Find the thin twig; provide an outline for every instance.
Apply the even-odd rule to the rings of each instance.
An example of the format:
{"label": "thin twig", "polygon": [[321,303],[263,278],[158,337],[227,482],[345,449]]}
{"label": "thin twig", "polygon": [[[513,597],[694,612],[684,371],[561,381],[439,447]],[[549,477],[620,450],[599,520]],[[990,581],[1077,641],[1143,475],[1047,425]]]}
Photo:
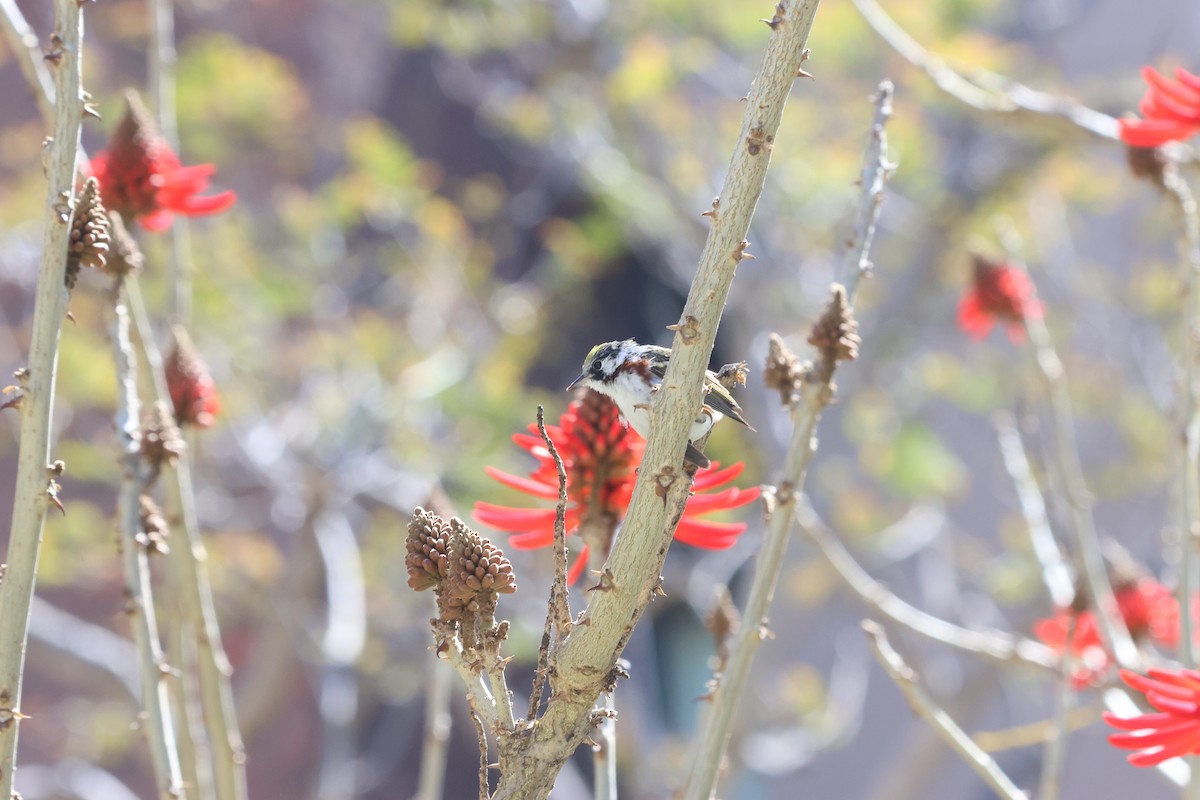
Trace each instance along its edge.
{"label": "thin twig", "polygon": [[835,569],[845,584],[869,606],[893,621],[927,638],[960,650],[1005,663],[1019,661],[1050,670],[1058,670],[1060,659],[1054,650],[1038,642],[997,630],[981,631],[964,628],[927,613],[904,601],[869,575],[833,532],[826,527],[808,503],[802,498],[794,512],[799,529]]}
{"label": "thin twig", "polygon": [[175,726],[176,742],[183,785],[190,788],[187,796],[205,800],[211,800],[213,793],[211,769],[211,754],[203,728],[202,715],[198,699],[190,689],[188,677],[189,661],[184,645],[191,638],[187,625],[179,624],[178,597],[159,607],[170,608],[172,616],[167,623],[167,657],[174,670],[169,685]]}
{"label": "thin twig", "polygon": [[488,800],[489,790],[488,770],[489,766],[488,757],[488,748],[484,723],[475,713],[471,717],[475,725],[480,756],[479,773],[479,800]]}
{"label": "thin twig", "polygon": [[[833,399],[832,381],[837,359],[827,358],[805,382],[801,400],[792,406],[793,431],[768,524],[743,617],[743,624],[730,642],[729,657],[711,700],[711,708],[694,752],[684,797],[688,800],[706,800],[713,792],[734,715],[739,706],[758,644],[766,635],[769,608],[784,560],[792,524],[793,509],[816,449],[814,434],[824,407]],[[867,251],[880,209],[882,185],[890,166],[887,156],[884,128],[891,112],[892,86],[886,80],[879,85],[870,140],[866,151],[854,239],[844,263],[854,270],[848,277],[853,290],[859,285],[858,277],[870,268]],[[855,292],[847,292],[847,303],[852,306]]]}
{"label": "thin twig", "polygon": [[922,688],[917,675],[891,646],[881,625],[871,620],[864,620],[862,626],[868,637],[877,659],[904,694],[914,712],[926,720],[951,748],[960,755],[995,792],[1009,800],[1025,800],[1028,796],[1018,788],[1000,768],[993,758],[973,741],[954,721]]}
{"label": "thin twig", "polygon": [[[565,530],[565,511],[567,500],[565,468],[557,449],[545,429],[543,408],[540,404],[537,408],[537,427],[556,467],[559,484],[559,494],[554,529],[555,578],[552,584],[542,641],[539,650],[527,717],[531,721],[537,718],[548,672],[551,665],[554,646],[562,641],[570,627],[571,617],[566,579],[567,573],[567,550]],[[554,632],[557,628],[557,640]]]}
{"label": "thin twig", "polygon": [[[1064,369],[1042,315],[1025,314],[1023,320],[1047,397],[1047,401],[1053,424],[1056,462],[1062,479],[1064,494],[1089,593],[1100,620],[1099,630],[1118,664],[1123,668],[1136,669],[1141,659],[1117,605],[1103,556],[1092,510],[1093,498],[1086,485],[1081,464],[1072,403]],[[1011,265],[1025,270],[1018,237],[1011,226],[1001,224],[999,232]]]}
{"label": "thin twig", "polygon": [[[230,679],[232,668],[224,651],[207,571],[207,551],[200,536],[189,462],[186,456],[179,458],[173,471],[174,479],[166,482],[167,495],[179,511],[178,526],[184,535],[179,545],[183,563],[181,571],[183,599],[197,634],[197,662],[204,718],[214,752],[214,779],[218,792],[231,791],[230,795],[218,794],[221,798],[246,798],[245,752],[237,722]],[[163,368],[163,358],[157,344],[137,279],[133,277],[127,280],[129,304],[140,347],[148,365],[157,400],[173,407]]]}
{"label": "thin twig", "polygon": [[859,279],[871,272],[872,265],[868,258],[883,198],[884,185],[896,166],[889,161],[886,134],[886,125],[893,112],[892,103],[894,88],[891,81],[885,80],[878,85],[875,103],[875,115],[871,126],[868,145],[859,179],[862,195],[856,211],[851,246],[847,248],[842,267],[843,284],[851,297],[855,296]]}
{"label": "thin twig", "polygon": [[50,469],[50,439],[59,339],[68,299],[65,275],[82,111],[81,58],[83,19],[78,0],[55,0],[56,24],[51,53],[55,59],[55,89],[57,96],[70,99],[56,107],[53,139],[46,164],[47,183],[41,265],[38,278],[27,367],[20,374],[24,395],[21,401],[19,453],[5,576],[0,588],[0,797],[9,798],[12,793],[30,605],[34,590],[42,530],[55,485]]}
{"label": "thin twig", "polygon": [[652,596],[676,525],[681,517],[692,482],[682,467],[689,428],[702,401],[702,383],[712,352],[719,320],[739,261],[746,259],[749,223],[761,193],[787,98],[806,57],[805,46],[819,0],[781,0],[776,7],[762,64],[744,103],[743,122],[719,201],[708,214],[712,224],[675,335],[670,362],[651,409],[652,426],[622,532],[615,542],[599,590],[591,592],[583,620],[575,625],[559,651],[554,698],[530,735],[500,748],[501,777],[496,800],[539,800],[548,794],[561,767],[588,733],[593,701],[611,681],[621,653]]}
{"label": "thin twig", "polygon": [[989,112],[1026,113],[1063,118],[1082,130],[1107,140],[1118,139],[1118,126],[1116,118],[1090,108],[1074,100],[1035,90],[1008,78],[981,70],[973,70],[975,76],[969,79],[948,66],[944,60],[928,51],[899,26],[875,0],[853,0],[854,4],[866,21],[889,45],[914,66],[924,71],[940,89],[972,108]]}
{"label": "thin twig", "polygon": [[[972,737],[981,748],[989,752],[1000,752],[1012,749],[1023,748],[1046,743],[1056,735],[1057,721],[1053,719],[1044,719],[1030,723],[1000,730],[975,732]],[[1073,707],[1068,710],[1064,720],[1064,729],[1072,732],[1088,727],[1101,719],[1101,709],[1094,705]]]}
{"label": "thin twig", "polygon": [[594,768],[593,795],[594,800],[617,800],[617,758],[616,713],[613,693],[605,693],[598,709],[603,713],[597,728],[598,741],[593,749],[593,764]]}
{"label": "thin twig", "polygon": [[[1057,800],[1059,795],[1069,729],[1067,720],[1072,707],[1075,694],[1072,688],[1074,661],[1071,647],[1066,647],[1063,653],[1059,679],[1054,687],[1054,704],[1051,722],[1051,732],[1045,744],[1038,800]],[[1075,642],[1078,615],[1071,615],[1066,638],[1066,642]]]}
{"label": "thin twig", "polygon": [[568,554],[565,529],[565,512],[568,499],[565,466],[555,444],[549,435],[545,427],[543,407],[539,405],[537,411],[537,424],[539,432],[555,465],[558,479],[558,497],[554,527],[555,547],[555,574],[552,592],[553,613],[558,641],[562,641],[571,630],[572,621],[567,583],[567,566]]}
{"label": "thin twig", "polygon": [[1076,597],[1073,579],[1050,525],[1043,496],[1030,467],[1019,431],[1011,414],[996,415],[995,422],[999,444],[1005,467],[1014,484],[1035,555],[1039,562],[1044,584],[1055,608],[1069,608]]}
{"label": "thin twig", "polygon": [[426,693],[424,735],[416,800],[442,800],[452,719],[450,711],[453,682],[452,673],[440,665],[436,654],[431,654],[428,673],[429,687]]}
{"label": "thin twig", "polygon": [[0,0],[0,17],[3,21],[3,31],[20,69],[31,89],[32,94],[47,128],[54,127],[54,101],[55,83],[39,44],[37,35],[28,23],[14,0]]}
{"label": "thin twig", "polygon": [[1183,532],[1177,590],[1181,611],[1181,626],[1178,654],[1185,667],[1194,668],[1197,662],[1194,632],[1197,624],[1190,599],[1196,586],[1197,550],[1200,546],[1200,381],[1197,377],[1198,339],[1200,335],[1200,225],[1196,200],[1190,186],[1173,164],[1169,164],[1163,173],[1163,186],[1176,202],[1183,221],[1182,248],[1184,252],[1186,296],[1184,314],[1182,345],[1184,430],[1183,445],[1184,450],[1183,491]]}
{"label": "thin twig", "polygon": [[127,613],[130,618],[140,663],[142,702],[145,712],[143,727],[148,738],[160,796],[166,798],[177,797],[183,786],[168,685],[169,671],[162,653],[153,602],[146,535],[141,517],[141,497],[147,488],[147,477],[141,452],[140,403],[137,393],[136,361],[129,335],[129,317],[124,300],[123,281],[118,279],[114,292],[113,340],[118,390],[117,414],[115,424],[122,474],[117,506],[117,512],[126,586]]}

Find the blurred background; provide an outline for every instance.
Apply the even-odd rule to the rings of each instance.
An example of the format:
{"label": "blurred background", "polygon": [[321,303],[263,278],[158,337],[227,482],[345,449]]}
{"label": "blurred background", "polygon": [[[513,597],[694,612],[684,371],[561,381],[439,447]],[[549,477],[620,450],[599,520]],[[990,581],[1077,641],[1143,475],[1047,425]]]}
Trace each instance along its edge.
{"label": "blurred background", "polygon": [[[628,336],[664,345],[678,317],[741,120],[741,105],[769,33],[770,2],[647,0],[399,0],[180,0],[177,7],[179,137],[183,162],[216,164],[216,188],[237,190],[233,211],[191,223],[195,302],[192,337],[216,376],[224,411],[193,447],[199,507],[247,752],[251,796],[259,800],[413,797],[430,679],[429,597],[409,591],[403,566],[405,522],[437,485],[465,519],[474,502],[534,505],[484,475],[485,465],[524,475],[535,465],[509,438],[532,422],[539,402],[554,421],[571,399],[563,390],[592,344]],[[713,364],[746,359],[752,371],[741,401],[757,433],[721,426],[708,447],[715,459],[747,463],[740,486],[772,481],[791,429],[787,416],[760,385],[768,333],[779,332],[799,352],[839,273],[876,86],[886,76],[898,86],[889,143],[896,162],[872,256],[877,269],[860,293],[861,357],[838,374],[839,402],[826,413],[808,486],[815,508],[875,576],[918,607],[960,624],[1023,631],[1051,610],[991,421],[998,411],[1016,413],[1037,470],[1048,451],[1042,401],[1030,355],[998,332],[976,344],[955,327],[956,306],[970,276],[969,249],[999,253],[998,228],[1018,233],[1071,382],[1085,466],[1101,530],[1160,571],[1173,521],[1180,274],[1172,204],[1127,170],[1123,148],[1049,117],[975,113],[942,92],[875,34],[848,0],[825,0],[810,37],[812,80],[796,83],[775,148],[770,172],[719,333]],[[121,799],[153,795],[146,745],[134,725],[137,705],[114,529],[113,368],[104,315],[107,276],[83,276],[62,339],[55,423],[66,513],[49,517],[27,666],[18,787],[29,798]],[[925,727],[874,662],[858,624],[865,610],[801,538],[790,549],[765,641],[734,729],[725,798],[985,798],[991,794]],[[1141,65],[1200,67],[1200,5],[1179,0],[1140,3],[1136,16],[1122,0],[894,0],[885,7],[911,35],[955,64],[986,68],[1117,116],[1137,106]],[[722,582],[742,601],[763,526],[753,506],[725,516],[751,525],[730,551],[671,548],[664,587],[626,652],[632,676],[619,690],[619,771],[624,798],[665,798],[679,784],[714,652],[702,620]],[[41,238],[43,124],[10,49],[0,47],[0,369],[24,364]],[[1043,674],[966,657],[896,628],[892,638],[968,732],[999,730],[1048,717],[1054,683]],[[142,0],[107,0],[86,6],[85,83],[105,119],[86,123],[84,147],[99,151],[120,114],[122,89],[146,87],[147,11]],[[1160,775],[1128,766],[1097,723],[1071,737],[1063,797],[1176,795]],[[512,622],[510,687],[527,694],[551,572],[548,553],[508,551],[521,586],[499,609]],[[478,752],[457,682],[446,798],[474,797]],[[146,233],[144,287],[152,309],[163,309],[169,238]],[[0,414],[0,508],[11,508],[18,417]],[[1018,785],[1036,786],[1043,749],[1033,745],[996,754]],[[555,798],[590,797],[590,755],[582,751],[562,775]],[[45,41],[52,3],[16,2]]]}

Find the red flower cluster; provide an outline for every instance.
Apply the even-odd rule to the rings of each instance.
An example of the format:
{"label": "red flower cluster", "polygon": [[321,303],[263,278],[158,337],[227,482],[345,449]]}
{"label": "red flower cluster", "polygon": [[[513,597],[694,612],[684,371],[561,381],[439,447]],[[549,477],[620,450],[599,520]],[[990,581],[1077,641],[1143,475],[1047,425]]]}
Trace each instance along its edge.
{"label": "red flower cluster", "polygon": [[190,424],[200,428],[212,427],[221,408],[213,380],[206,365],[195,350],[186,332],[178,325],[174,330],[174,347],[164,363],[165,376],[173,405],[176,423],[181,427]]}
{"label": "red flower cluster", "polygon": [[958,313],[958,324],[971,338],[982,339],[990,333],[997,320],[1005,322],[1009,339],[1015,343],[1023,342],[1025,334],[1023,324],[1027,317],[1034,318],[1042,316],[1042,307],[1035,295],[1033,284],[1024,270],[1005,263],[995,262],[978,255],[972,255],[974,273],[972,286],[960,302]]}
{"label": "red flower cluster", "polygon": [[[1180,616],[1178,603],[1170,590],[1152,578],[1143,577],[1116,588],[1114,592],[1119,612],[1134,640],[1148,639],[1165,648],[1173,648],[1178,644],[1180,632]],[[1061,654],[1067,651],[1072,622],[1074,622],[1074,635],[1071,640],[1070,650],[1076,662],[1073,679],[1077,686],[1087,685],[1110,665],[1111,659],[1104,646],[1099,630],[1099,622],[1091,609],[1078,612],[1063,608],[1050,618],[1039,620],[1033,626],[1034,636]]]}
{"label": "red flower cluster", "polygon": [[[604,395],[586,389],[572,402],[556,426],[545,426],[564,464],[567,475],[566,533],[579,533],[585,541],[568,576],[573,583],[586,566],[591,548],[608,548],[628,508],[646,443],[622,422],[616,404]],[[675,532],[676,540],[705,549],[728,549],[746,528],[745,523],[726,523],[697,519],[706,513],[745,506],[758,498],[761,490],[733,488],[707,494],[700,493],[728,484],[743,471],[742,462],[721,470],[715,461],[710,468],[698,471],[684,514]],[[536,549],[553,544],[555,508],[514,508],[478,502],[473,515],[480,522],[513,534],[508,541],[515,549]],[[488,467],[487,474],[499,482],[532,496],[556,502],[558,495],[558,479],[555,465],[535,425],[530,426],[531,434],[514,434],[514,442],[537,458],[538,466],[527,479]]]}
{"label": "red flower cluster", "polygon": [[133,91],[126,93],[126,112],[105,149],[90,160],[90,172],[99,182],[103,201],[107,209],[118,212],[127,220],[137,219],[146,229],[156,231],[168,228],[175,214],[194,216],[217,213],[228,209],[237,200],[234,192],[228,191],[209,196],[197,196],[208,187],[216,167],[210,164],[185,167],[158,132],[149,114]]}
{"label": "red flower cluster", "polygon": [[1106,722],[1124,733],[1111,734],[1107,740],[1116,747],[1140,751],[1128,755],[1128,761],[1135,766],[1151,767],[1173,757],[1200,753],[1200,672],[1188,669],[1153,669],[1148,670],[1148,677],[1126,670],[1121,670],[1121,677],[1130,687],[1145,694],[1147,700],[1157,711],[1130,718],[1121,718],[1107,712],[1102,716]]}
{"label": "red flower cluster", "polygon": [[1119,135],[1122,141],[1133,147],[1153,148],[1171,141],[1182,140],[1200,131],[1200,77],[1181,68],[1177,69],[1175,81],[1147,65],[1141,72],[1148,87],[1138,107],[1143,119],[1119,119]]}

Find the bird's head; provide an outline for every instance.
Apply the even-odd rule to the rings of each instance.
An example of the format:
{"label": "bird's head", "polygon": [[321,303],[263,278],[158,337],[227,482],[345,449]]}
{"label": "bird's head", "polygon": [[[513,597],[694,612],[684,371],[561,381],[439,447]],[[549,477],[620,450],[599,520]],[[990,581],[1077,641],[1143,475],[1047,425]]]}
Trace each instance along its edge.
{"label": "bird's head", "polygon": [[612,381],[621,365],[638,356],[640,345],[631,339],[620,341],[607,342],[596,346],[590,350],[583,363],[581,373],[567,388],[570,389],[580,384],[604,384]]}

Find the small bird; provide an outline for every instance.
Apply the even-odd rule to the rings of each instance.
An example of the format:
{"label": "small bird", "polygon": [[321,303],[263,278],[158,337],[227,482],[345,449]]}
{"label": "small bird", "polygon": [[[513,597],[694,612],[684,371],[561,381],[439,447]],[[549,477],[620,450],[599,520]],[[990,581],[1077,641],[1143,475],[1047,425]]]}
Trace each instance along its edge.
{"label": "small bird", "polygon": [[[642,344],[630,339],[599,344],[591,350],[584,361],[581,373],[567,388],[580,385],[606,395],[614,401],[627,423],[644,438],[649,437],[651,400],[661,383],[671,356],[670,348]],[[710,460],[692,443],[709,432],[714,424],[726,416],[754,430],[744,418],[742,410],[712,371],[706,371],[704,383],[705,395],[704,404],[691,426],[685,457],[687,461],[703,468],[710,466]]]}

